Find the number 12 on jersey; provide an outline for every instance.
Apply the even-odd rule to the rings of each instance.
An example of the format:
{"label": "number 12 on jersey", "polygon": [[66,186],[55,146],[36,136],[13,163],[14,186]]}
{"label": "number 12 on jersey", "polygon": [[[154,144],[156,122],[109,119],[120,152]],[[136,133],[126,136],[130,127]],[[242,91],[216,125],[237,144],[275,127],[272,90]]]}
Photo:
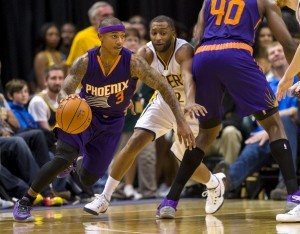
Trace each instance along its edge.
{"label": "number 12 on jersey", "polygon": [[[226,0],[212,0],[211,5],[211,9],[210,13],[213,15],[217,15],[216,24],[217,25],[221,25],[223,19],[224,24],[235,25],[239,23],[242,14],[244,9],[245,3],[243,0],[230,0],[226,9]],[[230,18],[231,14],[231,13],[233,9],[237,9],[236,10],[234,17]],[[217,3],[219,2],[218,7],[217,9]],[[226,16],[223,18],[224,14]]]}

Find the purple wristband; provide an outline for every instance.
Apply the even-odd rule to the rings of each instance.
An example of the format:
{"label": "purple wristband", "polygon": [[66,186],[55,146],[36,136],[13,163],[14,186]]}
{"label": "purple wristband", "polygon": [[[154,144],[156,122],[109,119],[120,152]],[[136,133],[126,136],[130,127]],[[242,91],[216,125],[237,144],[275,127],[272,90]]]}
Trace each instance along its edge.
{"label": "purple wristband", "polygon": [[106,26],[99,28],[98,27],[98,32],[102,34],[104,34],[110,32],[116,32],[120,31],[125,32],[125,26],[123,25],[108,25],[110,26]]}

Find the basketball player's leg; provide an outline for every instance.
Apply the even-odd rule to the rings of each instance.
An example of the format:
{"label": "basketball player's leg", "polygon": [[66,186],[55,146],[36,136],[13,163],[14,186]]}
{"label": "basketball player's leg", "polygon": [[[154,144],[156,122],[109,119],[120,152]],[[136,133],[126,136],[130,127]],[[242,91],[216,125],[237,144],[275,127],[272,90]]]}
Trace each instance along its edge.
{"label": "basketball player's leg", "polygon": [[300,203],[300,191],[298,191],[298,185],[296,176],[294,163],[292,155],[292,151],[288,140],[279,114],[276,108],[273,108],[262,113],[261,111],[254,114],[254,115],[263,128],[266,130],[269,136],[271,153],[279,165],[282,174],[287,188],[288,195],[286,207],[286,210],[291,210]]}
{"label": "basketball player's leg", "polygon": [[[234,56],[240,56],[236,63],[242,63],[240,66],[244,68],[239,70],[235,69],[231,70],[232,75],[229,80],[230,84],[227,84],[228,90],[238,105],[239,113],[245,116],[250,114],[254,115],[261,125],[267,132],[269,136],[271,153],[278,163],[287,186],[288,194],[287,209],[291,209],[295,205],[299,204],[300,193],[294,196],[297,200],[292,199],[294,193],[297,192],[298,187],[294,167],[290,145],[287,139],[283,125],[277,109],[277,102],[275,96],[264,75],[251,56],[235,53]],[[241,58],[242,58],[248,60],[246,64]],[[230,64],[224,64],[228,66]]]}
{"label": "basketball player's leg", "polygon": [[170,190],[168,194],[158,208],[157,217],[160,218],[174,218],[177,205],[180,198],[180,195],[187,181],[191,178],[207,186],[207,199],[205,209],[206,213],[214,213],[219,210],[222,205],[224,201],[224,197],[225,189],[224,183],[225,175],[221,173],[214,175],[210,172],[206,166],[202,163],[205,153],[204,153],[208,148],[213,143],[221,128],[221,124],[217,124],[217,126],[206,129],[200,129],[198,137],[196,139],[197,147],[191,150],[186,150],[183,156],[178,172]]}
{"label": "basketball player's leg", "polygon": [[120,152],[116,157],[107,184],[111,186],[105,186],[104,192],[109,200],[112,193],[119,182],[129,169],[139,153],[152,141],[156,139],[165,134],[173,128],[175,120],[174,116],[170,109],[164,101],[160,95],[157,95],[153,102],[146,107],[146,111],[142,115],[136,124],[134,133],[130,138],[127,144]]}
{"label": "basketball player's leg", "polygon": [[23,198],[16,203],[14,210],[14,220],[24,222],[34,221],[34,217],[30,214],[30,210],[34,201],[39,193],[43,191],[46,186],[47,186],[54,180],[58,173],[62,171],[68,167],[78,155],[78,149],[71,145],[59,139],[57,142],[56,153],[55,157],[49,162],[44,165],[40,170],[36,178],[33,182],[27,193]]}

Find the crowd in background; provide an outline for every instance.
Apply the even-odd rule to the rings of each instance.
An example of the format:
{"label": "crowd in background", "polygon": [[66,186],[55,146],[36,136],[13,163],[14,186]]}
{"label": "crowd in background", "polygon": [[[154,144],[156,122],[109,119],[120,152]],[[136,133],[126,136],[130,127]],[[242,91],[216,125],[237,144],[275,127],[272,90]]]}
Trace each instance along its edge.
{"label": "crowd in background", "polygon": [[[96,46],[101,46],[97,34],[98,23],[106,17],[115,15],[113,7],[103,2],[97,2],[89,9],[88,14],[91,25],[81,31],[77,31],[77,26],[70,22],[60,25],[50,22],[43,25],[40,31],[32,68],[32,79],[27,82],[21,77],[11,77],[10,81],[6,83],[0,98],[0,148],[1,152],[0,177],[0,209],[12,207],[14,199],[18,199],[26,192],[41,166],[54,156],[55,150],[56,137],[51,131],[55,124],[55,111],[58,106],[56,99],[68,70],[76,58]],[[287,193],[282,179],[272,160],[267,138],[264,131],[257,124],[253,117],[240,118],[237,113],[235,105],[230,96],[226,95],[223,102],[224,108],[223,128],[215,143],[211,148],[205,160],[211,170],[224,170],[231,181],[230,187],[227,193],[227,198],[257,198],[260,191],[265,190],[264,197],[268,199],[285,200]],[[147,199],[166,196],[176,174],[178,163],[170,150],[173,139],[172,131],[149,145],[141,152],[136,161],[113,196],[116,199]],[[75,172],[64,178],[57,178],[36,200],[35,205],[43,205],[47,206],[68,204],[85,203],[91,201],[95,193],[101,193],[106,180],[105,176],[92,187],[83,186]],[[256,33],[256,43],[254,47],[254,56],[275,92],[278,83],[288,65],[281,45],[275,42],[272,34],[267,24],[263,22]],[[298,102],[296,98],[289,97],[280,103],[280,113],[290,141],[296,170],[298,171]],[[148,23],[143,16],[136,15],[123,22],[126,27],[126,37],[124,46],[135,53],[139,48],[150,40],[148,29]],[[118,151],[124,146],[134,130],[135,123],[150,99],[154,91],[143,83],[138,89],[132,101],[135,105],[136,117],[128,113]],[[283,12],[283,18],[291,34],[298,44],[300,41],[300,29],[294,15],[289,12]],[[193,45],[193,37],[194,25],[186,26],[177,21],[176,26],[177,37],[187,40]],[[189,180],[182,197],[202,197],[203,186]],[[265,186],[262,174],[267,170],[272,171],[274,179],[273,187]],[[254,175],[257,183],[247,188],[247,178]]]}

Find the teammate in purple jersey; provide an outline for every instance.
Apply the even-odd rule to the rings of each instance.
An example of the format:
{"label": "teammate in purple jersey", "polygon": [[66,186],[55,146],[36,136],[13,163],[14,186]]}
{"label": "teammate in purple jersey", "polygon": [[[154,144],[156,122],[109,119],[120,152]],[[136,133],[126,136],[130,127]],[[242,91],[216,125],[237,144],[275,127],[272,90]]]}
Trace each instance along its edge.
{"label": "teammate in purple jersey", "polygon": [[176,96],[171,87],[161,76],[157,71],[150,67],[146,61],[141,57],[132,53],[123,47],[125,36],[125,28],[119,19],[112,17],[102,21],[99,27],[99,38],[101,42],[101,47],[90,51],[75,61],[71,68],[70,73],[65,79],[62,90],[59,94],[58,101],[79,96],[74,93],[81,81],[82,86],[80,97],[85,98],[91,107],[92,111],[92,121],[88,129],[81,133],[75,135],[67,133],[59,129],[58,132],[58,139],[55,158],[41,168],[40,172],[23,198],[16,203],[13,214],[16,221],[24,222],[35,221],[30,212],[33,202],[38,194],[61,172],[68,168],[81,152],[83,156],[82,160],[77,160],[77,165],[76,170],[83,184],[89,186],[96,182],[106,171],[112,159],[123,129],[124,119],[124,113],[129,104],[136,87],[136,80],[140,79],[150,87],[159,91],[172,110],[176,118],[178,130],[178,136],[188,149],[192,149],[195,145],[195,138],[185,119]]}
{"label": "teammate in purple jersey", "polygon": [[[196,86],[196,103],[205,106],[208,112],[205,116],[199,116],[200,126],[199,134],[196,140],[197,147],[190,151],[186,151],[184,157],[190,157],[190,155],[197,155],[203,158],[207,149],[211,146],[221,129],[222,105],[222,99],[225,88],[234,99],[241,116],[253,115],[269,134],[270,146],[272,154],[279,164],[288,190],[287,209],[291,209],[300,203],[300,196],[290,148],[277,108],[277,102],[274,94],[268,84],[264,75],[252,57],[252,48],[255,32],[262,18],[265,16],[274,35],[283,46],[287,58],[290,62],[297,48],[281,17],[281,11],[274,1],[268,0],[205,0],[198,18],[196,34],[196,45],[199,45],[193,60],[192,70]],[[194,171],[181,163],[177,176],[168,196],[173,195],[173,201],[180,197],[182,185],[186,183]],[[192,109],[186,108],[187,113]]]}

